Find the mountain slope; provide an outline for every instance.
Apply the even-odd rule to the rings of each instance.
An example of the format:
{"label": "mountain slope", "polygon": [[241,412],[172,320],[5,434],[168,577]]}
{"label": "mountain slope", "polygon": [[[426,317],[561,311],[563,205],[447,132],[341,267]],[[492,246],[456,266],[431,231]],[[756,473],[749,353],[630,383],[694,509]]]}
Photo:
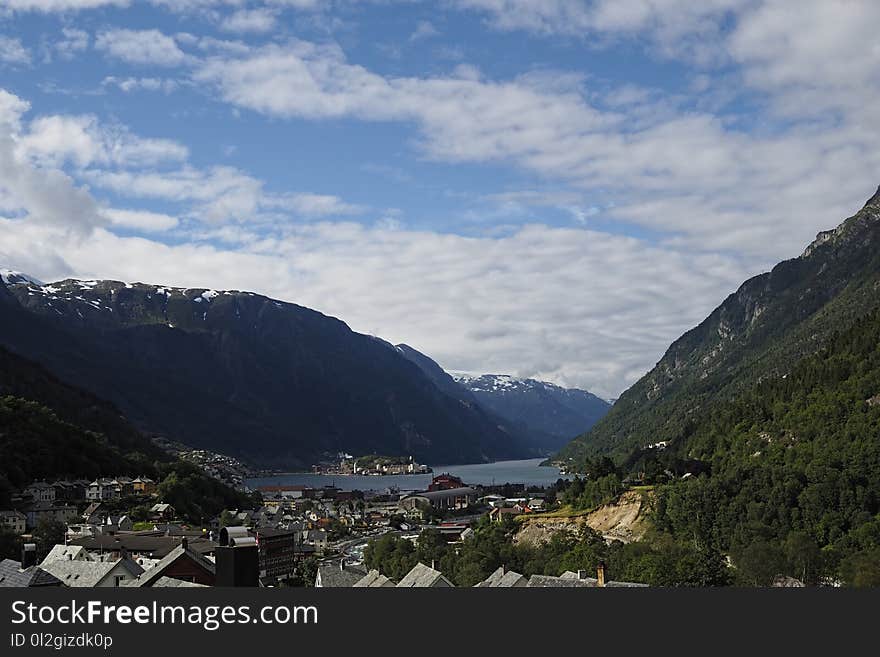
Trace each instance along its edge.
{"label": "mountain slope", "polygon": [[177,288],[109,281],[63,281],[45,286],[23,279],[4,288],[6,303],[0,304],[0,344],[47,367],[54,374],[113,402],[137,427],[199,447],[209,447],[259,463],[295,467],[307,465],[322,452],[409,454],[428,462],[461,463],[522,456],[521,447],[482,413],[441,392],[420,370],[385,342],[352,332],[343,322],[308,309],[249,293]]}
{"label": "mountain slope", "polygon": [[456,377],[456,381],[470,392],[481,405],[516,426],[523,426],[527,432],[544,436],[541,447],[556,451],[573,437],[589,429],[607,413],[611,406],[607,402],[584,390],[563,388],[552,384],[531,379],[517,379],[511,376],[487,374],[477,377],[462,376]]}
{"label": "mountain slope", "polygon": [[535,455],[543,456],[556,451],[575,435],[591,427],[610,408],[609,404],[588,392],[575,389],[565,389],[555,385],[530,379],[518,379],[505,375],[484,375],[480,377],[452,376],[440,367],[433,359],[405,344],[394,347],[403,355],[417,365],[434,383],[438,388],[469,406],[479,408]]}
{"label": "mountain slope", "polygon": [[798,360],[819,350],[835,331],[841,331],[880,307],[880,189],[860,211],[835,229],[821,233],[800,257],[780,263],[772,271],[750,279],[724,301],[707,319],[673,343],[658,364],[620,398],[609,413],[589,432],[575,439],[558,456],[576,466],[589,457],[607,453],[620,459],[649,444],[679,440],[714,402],[732,399],[763,380],[784,377]]}

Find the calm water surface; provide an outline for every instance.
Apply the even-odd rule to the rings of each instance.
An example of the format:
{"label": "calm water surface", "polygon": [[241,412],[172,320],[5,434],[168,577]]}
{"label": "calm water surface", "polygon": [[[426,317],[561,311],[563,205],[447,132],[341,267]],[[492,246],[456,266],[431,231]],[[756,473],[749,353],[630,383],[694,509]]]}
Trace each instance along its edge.
{"label": "calm water surface", "polygon": [[283,475],[250,479],[245,483],[252,488],[269,485],[301,485],[315,487],[334,485],[343,490],[380,491],[393,486],[403,490],[424,490],[436,474],[449,473],[459,477],[467,484],[476,485],[500,485],[505,483],[544,486],[553,484],[560,478],[559,469],[551,466],[541,467],[542,459],[530,459],[465,465],[433,466],[434,474],[385,476],[357,476],[324,475],[309,473],[295,473]]}

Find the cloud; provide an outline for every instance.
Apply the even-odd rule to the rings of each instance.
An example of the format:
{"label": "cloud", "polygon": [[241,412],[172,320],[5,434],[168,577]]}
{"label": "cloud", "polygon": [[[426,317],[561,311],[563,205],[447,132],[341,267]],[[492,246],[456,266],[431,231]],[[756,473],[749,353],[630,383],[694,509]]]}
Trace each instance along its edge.
{"label": "cloud", "polygon": [[414,42],[438,36],[440,33],[430,21],[422,20],[417,23],[416,28],[410,36],[408,41]]}
{"label": "cloud", "polygon": [[23,218],[34,224],[55,226],[80,237],[103,222],[96,204],[87,191],[77,186],[71,178],[59,169],[38,167],[28,161],[17,147],[22,116],[29,108],[26,102],[0,88],[0,215],[12,216],[19,220]]}
{"label": "cloud", "polygon": [[[63,259],[51,259],[30,273],[45,280],[71,275],[180,285],[252,290],[317,309],[345,320],[356,330],[413,345],[438,359],[443,366],[455,370],[507,372],[588,387],[603,396],[613,396],[637,378],[673,338],[700,319],[744,278],[747,269],[735,259],[718,256],[697,256],[646,245],[638,240],[591,231],[527,226],[503,238],[478,238],[349,223],[322,223],[290,226],[271,236],[247,235],[247,228],[239,228],[236,250],[191,243],[167,245],[143,238],[122,238],[102,229],[80,244],[57,243],[49,229],[0,220],[7,263],[14,266],[32,244],[53,244]],[[67,268],[62,272],[52,264],[62,260]]]}
{"label": "cloud", "polygon": [[95,44],[96,48],[105,52],[110,56],[131,64],[166,67],[182,65],[185,61],[186,57],[173,38],[155,29],[146,30],[114,29],[102,32],[97,35]]}
{"label": "cloud", "polygon": [[146,139],[132,134],[122,126],[110,127],[100,124],[95,116],[75,116],[54,115],[35,118],[30,124],[28,131],[19,138],[17,148],[18,155],[58,167],[69,160],[79,167],[112,164],[136,167],[152,165],[161,162],[185,160],[188,155],[188,149],[179,143],[164,139]]}
{"label": "cloud", "polygon": [[31,61],[31,53],[22,43],[20,39],[0,35],[0,63],[14,65],[28,65]]}
{"label": "cloud", "polygon": [[272,30],[276,27],[277,16],[275,11],[264,8],[258,9],[244,9],[238,10],[227,16],[220,22],[220,28],[225,31],[234,32],[264,33]]}
{"label": "cloud", "polygon": [[140,210],[106,209],[102,214],[109,219],[111,225],[134,229],[145,232],[163,232],[177,227],[179,223],[178,218],[165,214]]}
{"label": "cloud", "polygon": [[71,59],[78,53],[88,49],[90,41],[90,34],[84,30],[67,27],[63,27],[61,38],[55,40],[52,46],[57,53],[64,59]]}
{"label": "cloud", "polygon": [[386,77],[348,61],[339,46],[295,41],[285,45],[273,44],[241,54],[208,57],[195,67],[194,80],[214,88],[222,100],[269,116],[306,119],[341,118],[415,123],[419,131],[418,145],[427,157],[446,162],[508,163],[581,191],[589,208],[606,206],[605,218],[651,228],[684,248],[729,251],[758,256],[764,264],[794,254],[833,218],[845,217],[855,199],[876,187],[876,173],[880,168],[880,133],[855,125],[782,124],[773,131],[751,132],[717,115],[681,106],[679,101],[644,93],[642,103],[633,103],[620,94],[609,93],[609,107],[604,107],[602,91],[588,92],[578,76],[552,71],[493,82],[468,69],[447,77]]}
{"label": "cloud", "polygon": [[4,4],[7,9],[15,11],[34,11],[47,13],[54,12],[72,12],[113,6],[120,7],[125,7],[130,4],[130,0],[6,0]]}

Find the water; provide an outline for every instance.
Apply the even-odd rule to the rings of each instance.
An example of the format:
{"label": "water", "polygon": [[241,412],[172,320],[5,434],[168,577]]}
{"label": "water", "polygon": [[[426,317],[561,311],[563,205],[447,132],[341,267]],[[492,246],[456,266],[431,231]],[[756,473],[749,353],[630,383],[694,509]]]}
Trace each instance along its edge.
{"label": "water", "polygon": [[306,473],[294,473],[270,477],[253,478],[245,482],[251,488],[270,485],[301,485],[318,488],[325,486],[334,485],[343,490],[380,491],[393,486],[403,490],[425,490],[433,477],[442,473],[449,473],[461,478],[465,484],[480,485],[524,484],[530,486],[545,486],[553,484],[560,478],[559,468],[551,466],[540,467],[543,458],[489,463],[443,466],[433,466],[433,473],[425,474],[386,476],[369,476],[355,475],[347,476]]}

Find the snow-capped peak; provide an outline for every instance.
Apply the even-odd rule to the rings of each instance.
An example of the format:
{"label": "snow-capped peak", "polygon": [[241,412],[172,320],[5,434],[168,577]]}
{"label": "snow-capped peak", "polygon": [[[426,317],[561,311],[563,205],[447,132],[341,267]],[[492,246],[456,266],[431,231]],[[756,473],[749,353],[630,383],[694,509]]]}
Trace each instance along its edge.
{"label": "snow-capped peak", "polygon": [[37,279],[22,272],[17,271],[5,268],[0,268],[0,279],[7,285],[12,285],[20,283],[24,283],[33,284],[42,287],[43,283]]}

